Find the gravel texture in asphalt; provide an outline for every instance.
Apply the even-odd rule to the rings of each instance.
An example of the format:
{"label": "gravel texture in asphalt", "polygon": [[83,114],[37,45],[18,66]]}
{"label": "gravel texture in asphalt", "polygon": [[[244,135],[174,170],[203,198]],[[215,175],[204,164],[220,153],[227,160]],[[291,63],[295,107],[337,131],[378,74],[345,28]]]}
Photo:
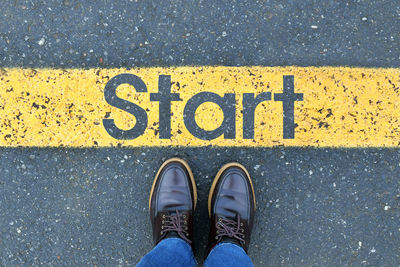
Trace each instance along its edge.
{"label": "gravel texture in asphalt", "polygon": [[[153,176],[163,160],[173,156],[184,157],[192,167],[198,184],[199,200],[195,218],[196,255],[201,264],[208,233],[206,199],[211,182],[219,167],[230,161],[238,161],[247,166],[253,178],[258,206],[250,256],[256,266],[336,266],[340,265],[395,266],[400,265],[400,150],[375,148],[361,149],[269,148],[137,148],[72,149],[68,148],[0,148],[0,266],[26,265],[121,266],[136,264],[144,254],[152,248],[152,242],[147,203]],[[102,68],[187,65],[341,66],[400,67],[400,6],[396,1],[145,1],[0,1],[0,67]]]}

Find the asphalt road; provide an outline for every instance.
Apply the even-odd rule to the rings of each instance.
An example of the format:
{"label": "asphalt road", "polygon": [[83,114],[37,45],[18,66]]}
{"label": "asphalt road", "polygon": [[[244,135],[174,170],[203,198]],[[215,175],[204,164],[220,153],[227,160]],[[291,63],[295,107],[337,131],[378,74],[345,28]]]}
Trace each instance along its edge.
{"label": "asphalt road", "polygon": [[[167,157],[179,156],[188,160],[196,177],[200,199],[196,213],[196,255],[201,263],[208,232],[206,200],[211,181],[221,165],[230,161],[241,161],[253,175],[258,206],[250,254],[256,266],[400,266],[400,149],[381,149],[251,148],[204,148],[119,148],[81,149],[59,148],[0,148],[0,266],[32,265],[63,266],[118,266],[134,265],[152,246],[147,204],[149,190],[156,170]],[[45,67],[68,68],[192,65],[337,66],[400,67],[400,6],[397,1],[155,1],[79,1],[65,0],[61,1],[0,1],[0,67]]]}

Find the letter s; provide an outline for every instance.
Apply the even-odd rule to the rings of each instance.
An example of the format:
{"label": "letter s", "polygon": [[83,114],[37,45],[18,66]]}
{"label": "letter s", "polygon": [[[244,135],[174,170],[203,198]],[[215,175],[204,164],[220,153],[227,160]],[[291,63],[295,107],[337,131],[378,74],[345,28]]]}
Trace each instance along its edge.
{"label": "letter s", "polygon": [[109,134],[114,138],[122,140],[133,139],[138,137],[143,134],[146,128],[148,123],[148,119],[146,111],[139,106],[133,103],[123,99],[119,98],[116,94],[116,90],[119,86],[123,84],[127,84],[131,85],[135,88],[137,92],[147,92],[147,88],[145,84],[142,79],[135,75],[131,74],[119,74],[108,81],[105,87],[104,92],[104,96],[107,103],[115,107],[125,111],[135,116],[136,120],[136,123],[132,129],[126,130],[119,129],[115,124],[113,119],[103,119],[103,125],[108,134]]}

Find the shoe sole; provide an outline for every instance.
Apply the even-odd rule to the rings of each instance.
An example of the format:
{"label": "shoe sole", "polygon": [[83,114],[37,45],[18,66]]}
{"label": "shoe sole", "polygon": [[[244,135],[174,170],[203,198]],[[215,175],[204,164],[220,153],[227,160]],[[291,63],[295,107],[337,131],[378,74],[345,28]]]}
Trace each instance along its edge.
{"label": "shoe sole", "polygon": [[149,203],[149,209],[150,211],[151,201],[156,183],[157,179],[159,176],[162,169],[168,164],[172,162],[177,162],[182,164],[186,169],[189,175],[193,190],[194,205],[194,209],[196,208],[197,200],[197,190],[196,185],[192,171],[188,164],[185,160],[178,158],[174,157],[176,158],[171,158],[165,161],[160,167],[153,181],[152,187],[150,192]]}
{"label": "shoe sole", "polygon": [[208,209],[210,219],[211,217],[211,205],[212,197],[214,193],[216,185],[221,177],[222,173],[227,169],[233,167],[237,167],[244,171],[247,176],[250,183],[251,189],[253,195],[254,205],[254,211],[256,208],[256,202],[254,189],[252,181],[249,173],[245,167],[239,163],[235,162],[231,162],[226,164],[222,166],[216,175],[214,179],[209,193],[208,200]]}

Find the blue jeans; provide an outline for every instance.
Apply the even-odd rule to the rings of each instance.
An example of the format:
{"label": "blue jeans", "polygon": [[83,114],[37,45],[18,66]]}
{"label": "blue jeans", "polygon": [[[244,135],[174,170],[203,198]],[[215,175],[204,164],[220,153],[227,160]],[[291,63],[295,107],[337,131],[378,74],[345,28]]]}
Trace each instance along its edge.
{"label": "blue jeans", "polygon": [[[137,265],[138,267],[161,266],[179,267],[180,266],[197,266],[197,264],[190,246],[187,242],[179,238],[167,238],[162,241],[156,246],[149,253],[145,255]],[[250,259],[243,249],[239,246],[231,243],[220,243],[212,249],[203,266],[210,267],[220,267],[227,266],[231,267],[240,266],[253,266],[253,265]]]}

